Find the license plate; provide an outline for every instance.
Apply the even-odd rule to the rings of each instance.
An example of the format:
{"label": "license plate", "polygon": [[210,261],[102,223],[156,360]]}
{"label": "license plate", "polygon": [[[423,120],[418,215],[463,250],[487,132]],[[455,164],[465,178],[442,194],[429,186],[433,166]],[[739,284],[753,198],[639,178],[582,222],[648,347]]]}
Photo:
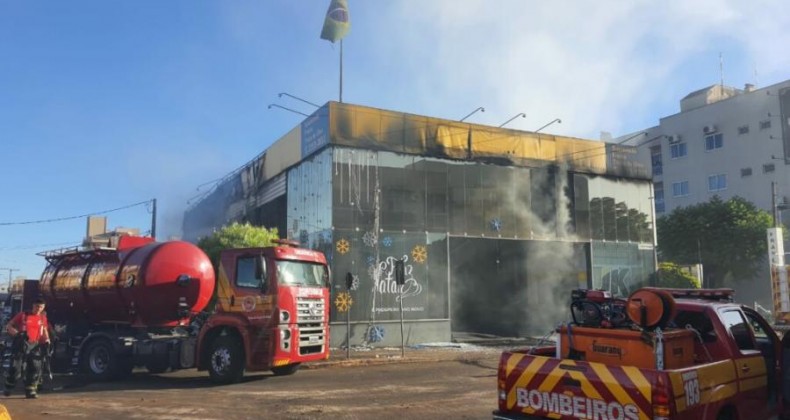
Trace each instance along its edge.
{"label": "license plate", "polygon": [[310,337],[309,340],[310,343],[319,343],[320,341],[320,337],[318,337],[312,336],[314,337]]}

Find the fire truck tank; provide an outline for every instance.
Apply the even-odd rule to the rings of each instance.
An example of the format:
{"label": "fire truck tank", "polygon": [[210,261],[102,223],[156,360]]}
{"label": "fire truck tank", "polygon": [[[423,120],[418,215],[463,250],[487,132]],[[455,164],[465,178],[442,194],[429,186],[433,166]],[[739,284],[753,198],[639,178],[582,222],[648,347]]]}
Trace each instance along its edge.
{"label": "fire truck tank", "polygon": [[141,238],[131,238],[125,242],[123,237],[117,249],[102,249],[43,254],[49,263],[41,276],[40,293],[47,303],[47,311],[52,321],[71,323],[78,322],[127,324],[136,327],[172,327],[188,323],[190,317],[205,308],[212,296],[215,285],[215,276],[211,262],[204,252],[191,243],[181,241],[155,242]]}

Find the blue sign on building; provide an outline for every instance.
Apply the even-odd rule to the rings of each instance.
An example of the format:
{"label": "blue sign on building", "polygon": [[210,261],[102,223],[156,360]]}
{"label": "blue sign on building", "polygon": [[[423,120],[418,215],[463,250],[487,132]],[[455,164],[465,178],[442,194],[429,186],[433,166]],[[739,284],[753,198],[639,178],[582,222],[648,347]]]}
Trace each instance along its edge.
{"label": "blue sign on building", "polygon": [[303,159],[320,148],[329,143],[329,107],[326,105],[317,110],[305,120],[301,123],[301,158]]}

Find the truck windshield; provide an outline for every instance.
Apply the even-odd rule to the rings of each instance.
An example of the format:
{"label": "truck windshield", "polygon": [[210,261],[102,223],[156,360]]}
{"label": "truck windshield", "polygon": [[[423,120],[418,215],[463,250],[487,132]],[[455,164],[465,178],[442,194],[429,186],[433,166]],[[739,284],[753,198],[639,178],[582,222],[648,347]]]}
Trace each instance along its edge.
{"label": "truck windshield", "polygon": [[277,278],[279,285],[292,285],[318,287],[323,287],[327,285],[328,277],[328,272],[326,267],[320,264],[294,261],[276,260]]}

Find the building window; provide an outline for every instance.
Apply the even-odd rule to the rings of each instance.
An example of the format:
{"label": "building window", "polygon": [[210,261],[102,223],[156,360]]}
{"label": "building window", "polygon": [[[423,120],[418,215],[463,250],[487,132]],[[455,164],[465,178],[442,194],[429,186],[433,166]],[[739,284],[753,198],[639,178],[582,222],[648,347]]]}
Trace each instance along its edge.
{"label": "building window", "polygon": [[752,174],[752,168],[742,168],[741,171],[741,176],[744,177],[751,176]]}
{"label": "building window", "polygon": [[673,186],[673,197],[680,197],[689,195],[689,186],[688,181],[684,181],[680,182],[677,182],[673,183],[672,188]]}
{"label": "building window", "polygon": [[759,127],[761,131],[762,130],[769,129],[771,126],[771,121],[769,120],[764,120],[759,123]]}
{"label": "building window", "polygon": [[672,159],[676,159],[687,155],[687,147],[686,143],[677,143],[670,146],[671,156]]}
{"label": "building window", "polygon": [[661,213],[665,212],[665,206],[664,195],[663,182],[659,182],[654,184],[655,207],[656,213]]}
{"label": "building window", "polygon": [[706,151],[717,149],[723,147],[723,134],[719,133],[718,134],[710,135],[705,137],[705,143]]}
{"label": "building window", "polygon": [[650,147],[651,157],[652,171],[653,175],[661,175],[663,172],[661,148],[660,146]]}
{"label": "building window", "polygon": [[775,165],[772,163],[768,163],[770,164],[764,164],[763,167],[763,172],[766,173],[774,172],[775,168]]}
{"label": "building window", "polygon": [[708,177],[709,191],[718,191],[726,189],[727,185],[726,174],[719,174],[717,175],[713,175]]}
{"label": "building window", "polygon": [[749,131],[749,127],[748,125],[745,125],[738,127],[738,134],[740,135],[747,134]]}

